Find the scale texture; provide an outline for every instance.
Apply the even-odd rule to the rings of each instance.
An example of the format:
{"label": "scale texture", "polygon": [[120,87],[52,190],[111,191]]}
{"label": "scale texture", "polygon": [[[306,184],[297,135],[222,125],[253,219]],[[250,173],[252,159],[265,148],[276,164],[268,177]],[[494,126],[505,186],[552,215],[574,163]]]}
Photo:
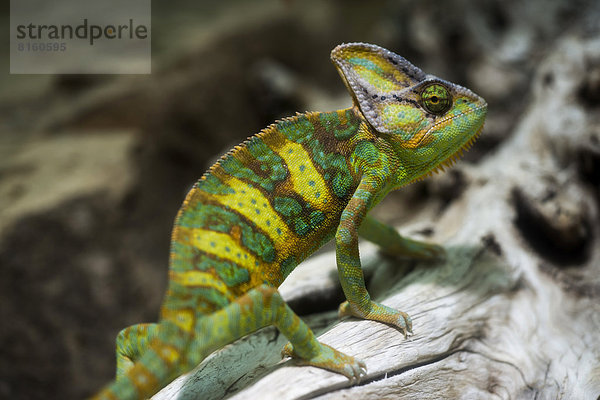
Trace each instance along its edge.
{"label": "scale texture", "polygon": [[290,341],[283,349],[282,355],[298,358],[300,362],[340,373],[355,381],[367,372],[365,363],[317,341],[313,333],[282,299],[277,288],[297,265],[324,244],[335,238],[339,278],[347,300],[340,305],[339,313],[382,322],[394,326],[406,335],[411,332],[412,324],[408,314],[372,301],[365,287],[358,250],[358,235],[377,244],[387,254],[420,259],[442,258],[445,251],[439,246],[404,238],[393,229],[369,217],[367,212],[391,191],[423,178],[454,162],[481,132],[487,109],[485,101],[468,89],[426,74],[403,58],[378,46],[360,43],[338,45],[330,55],[354,101],[352,108],[330,112],[310,112],[281,120],[234,148],[206,172],[188,194],[177,216],[172,235],[168,288],[158,323],[134,325],[121,331],[117,338],[117,379],[94,397],[100,399],[133,399],[150,397],[179,375],[193,368],[213,351],[264,326],[275,325]]}

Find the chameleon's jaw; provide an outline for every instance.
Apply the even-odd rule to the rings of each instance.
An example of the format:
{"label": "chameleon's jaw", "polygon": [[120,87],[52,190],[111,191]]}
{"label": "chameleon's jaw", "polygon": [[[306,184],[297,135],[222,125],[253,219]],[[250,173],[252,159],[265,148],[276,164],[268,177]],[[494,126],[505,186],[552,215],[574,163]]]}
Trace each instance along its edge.
{"label": "chameleon's jaw", "polygon": [[446,168],[450,168],[464,155],[465,151],[468,151],[479,137],[483,129],[484,125],[482,124],[475,134],[468,139],[469,140],[455,152],[441,162],[434,168],[420,178],[421,179],[431,176],[440,172],[444,172]]}
{"label": "chameleon's jaw", "polygon": [[421,181],[436,174],[441,172],[445,172],[445,169],[451,167],[463,156],[465,152],[469,150],[478,138],[483,130],[484,124],[482,123],[480,127],[476,131],[458,150],[453,153],[445,159],[440,162],[432,169],[423,174],[416,177],[406,184],[410,184],[416,182]]}

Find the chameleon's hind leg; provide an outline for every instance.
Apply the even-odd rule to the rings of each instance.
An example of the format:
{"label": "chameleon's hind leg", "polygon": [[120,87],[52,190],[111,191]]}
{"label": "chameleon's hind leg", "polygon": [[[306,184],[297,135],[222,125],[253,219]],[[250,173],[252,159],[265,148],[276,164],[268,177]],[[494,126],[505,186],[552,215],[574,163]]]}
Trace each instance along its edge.
{"label": "chameleon's hind leg", "polygon": [[343,374],[352,380],[357,380],[366,373],[366,366],[363,362],[318,342],[314,334],[310,329],[291,309],[282,298],[276,288],[264,285],[251,290],[222,309],[200,319],[195,330],[196,341],[192,344],[188,353],[188,359],[191,364],[196,364],[213,351],[245,335],[265,326],[274,325],[291,341],[284,349],[282,355],[298,358],[302,364],[311,365]]}
{"label": "chameleon's hind leg", "polygon": [[130,326],[120,331],[116,339],[116,353],[117,365],[116,378],[119,379],[124,376],[127,372],[144,353],[150,342],[158,334],[158,324],[153,323],[151,324],[139,324]]}
{"label": "chameleon's hind leg", "polygon": [[367,215],[363,221],[358,231],[359,235],[381,247],[382,251],[387,255],[404,257],[413,259],[434,260],[444,259],[445,255],[445,250],[440,246],[435,244],[418,241],[403,237],[392,227],[380,222],[373,218]]}

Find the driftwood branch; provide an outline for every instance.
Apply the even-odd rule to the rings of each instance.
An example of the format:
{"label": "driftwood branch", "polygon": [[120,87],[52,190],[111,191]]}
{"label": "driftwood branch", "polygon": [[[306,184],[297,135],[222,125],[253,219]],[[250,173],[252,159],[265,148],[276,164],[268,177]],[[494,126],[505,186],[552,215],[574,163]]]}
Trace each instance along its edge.
{"label": "driftwood branch", "polygon": [[[366,361],[369,373],[357,386],[351,386],[345,377],[316,368],[295,366],[290,360],[279,363],[279,350],[287,340],[271,327],[216,352],[189,375],[181,377],[154,398],[159,399],[247,399],[430,398],[553,398],[596,399],[600,393],[600,236],[598,189],[589,183],[589,163],[598,162],[600,132],[597,113],[590,113],[581,89],[589,85],[589,65],[600,65],[600,41],[567,39],[540,67],[533,84],[532,103],[513,133],[496,152],[475,165],[463,164],[453,172],[464,186],[442,211],[435,201],[419,213],[420,224],[402,230],[408,234],[422,229],[427,220],[435,232],[431,239],[444,244],[448,254],[446,261],[430,264],[385,259],[369,244],[360,249],[365,268],[373,273],[369,292],[386,304],[412,315],[415,334],[406,340],[397,330],[379,323],[352,319],[336,322],[335,311],[305,318],[317,331],[325,329],[319,340]],[[334,255],[329,252],[304,263],[280,289],[289,301],[309,297],[317,298],[337,289]],[[432,184],[442,188],[449,177],[437,177]]]}

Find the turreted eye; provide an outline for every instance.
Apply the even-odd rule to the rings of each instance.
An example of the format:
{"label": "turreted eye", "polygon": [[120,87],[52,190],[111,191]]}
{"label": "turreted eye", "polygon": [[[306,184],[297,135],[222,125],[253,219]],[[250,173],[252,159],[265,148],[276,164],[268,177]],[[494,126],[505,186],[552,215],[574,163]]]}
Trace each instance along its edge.
{"label": "turreted eye", "polygon": [[438,83],[433,83],[424,87],[421,93],[421,105],[428,111],[437,115],[441,115],[447,112],[452,106],[452,98],[448,90],[442,85]]}

